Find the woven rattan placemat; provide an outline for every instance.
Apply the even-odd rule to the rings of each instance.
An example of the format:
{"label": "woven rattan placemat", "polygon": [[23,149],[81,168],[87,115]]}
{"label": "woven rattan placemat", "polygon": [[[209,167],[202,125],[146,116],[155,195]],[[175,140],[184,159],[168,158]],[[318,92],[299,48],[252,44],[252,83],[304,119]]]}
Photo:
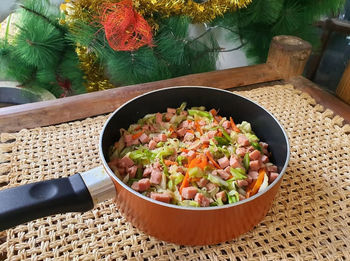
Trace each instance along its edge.
{"label": "woven rattan placemat", "polygon": [[[34,260],[54,259],[73,260],[133,260],[170,260],[244,260],[248,259],[269,260],[292,259],[301,260],[350,260],[350,135],[350,126],[342,124],[342,118],[316,104],[312,98],[289,85],[265,87],[239,93],[256,101],[269,110],[279,119],[287,131],[291,142],[291,157],[289,166],[274,204],[264,220],[252,231],[229,242],[211,246],[189,247],[171,244],[152,238],[132,227],[119,213],[115,205],[110,201],[101,204],[93,210],[83,214],[73,213],[48,217],[21,225],[2,233],[7,239],[0,246],[0,253],[9,260],[29,259]],[[100,164],[98,149],[99,133],[107,116],[100,116],[95,118],[54,126],[21,131],[16,134],[2,134],[0,176],[0,183],[5,182],[11,187],[30,182],[70,175],[87,170]]]}

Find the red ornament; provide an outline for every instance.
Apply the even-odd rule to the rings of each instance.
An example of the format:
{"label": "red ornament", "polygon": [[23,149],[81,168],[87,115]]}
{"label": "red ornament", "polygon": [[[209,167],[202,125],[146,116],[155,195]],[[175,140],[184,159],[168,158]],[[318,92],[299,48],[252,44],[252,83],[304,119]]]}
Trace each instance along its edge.
{"label": "red ornament", "polygon": [[100,18],[100,22],[103,26],[105,30],[105,34],[108,42],[110,46],[113,50],[122,51],[131,51],[136,50],[142,46],[147,45],[152,46],[152,35],[151,28],[145,19],[133,9],[132,2],[131,0],[126,0],[116,3],[105,3],[102,14]]}

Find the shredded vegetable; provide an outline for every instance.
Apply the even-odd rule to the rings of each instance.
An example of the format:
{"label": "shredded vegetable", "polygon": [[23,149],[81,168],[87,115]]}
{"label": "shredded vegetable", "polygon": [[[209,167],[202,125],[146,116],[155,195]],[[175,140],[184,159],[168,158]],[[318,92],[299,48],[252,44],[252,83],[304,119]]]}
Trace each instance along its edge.
{"label": "shredded vegetable", "polygon": [[268,186],[278,175],[277,167],[270,162],[267,143],[261,142],[253,131],[250,123],[246,121],[236,124],[233,119],[233,115],[218,115],[219,109],[212,108],[208,111],[202,106],[186,109],[187,105],[184,101],[178,108],[168,108],[167,112],[148,114],[126,129],[120,129],[120,139],[111,146],[109,166],[119,178],[133,189],[144,195],[160,201],[187,207],[199,207],[220,206],[234,203],[264,191]]}

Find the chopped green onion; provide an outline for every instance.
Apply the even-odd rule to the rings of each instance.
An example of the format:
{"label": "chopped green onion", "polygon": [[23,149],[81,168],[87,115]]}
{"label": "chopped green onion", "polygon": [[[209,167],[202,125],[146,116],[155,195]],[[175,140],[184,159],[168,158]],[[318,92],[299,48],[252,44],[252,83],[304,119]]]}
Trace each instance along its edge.
{"label": "chopped green onion", "polygon": [[250,169],[249,168],[250,162],[249,153],[246,153],[243,159],[243,164],[246,170]]}
{"label": "chopped green onion", "polygon": [[208,176],[208,180],[211,182],[220,186],[223,186],[228,187],[229,185],[226,181],[221,178],[217,176],[211,175],[213,174],[209,174]]}
{"label": "chopped green onion", "polygon": [[184,201],[180,201],[179,204],[181,206],[185,206],[198,207],[200,206],[198,202],[191,200],[182,200]]}
{"label": "chopped green onion", "polygon": [[188,111],[189,115],[194,116],[196,115],[201,117],[205,117],[211,119],[214,117],[208,112],[199,110],[191,109],[189,110]]}
{"label": "chopped green onion", "polygon": [[180,107],[176,109],[176,114],[178,114],[178,115],[183,111],[184,111],[185,108],[187,104],[188,103],[184,102],[180,105]]}
{"label": "chopped green onion", "polygon": [[230,174],[231,173],[233,177],[232,179],[235,180],[240,180],[245,179],[247,178],[245,174],[245,170],[244,170],[240,168],[232,168],[231,166],[230,170]]}
{"label": "chopped green onion", "polygon": [[260,151],[261,153],[262,149],[262,148],[259,143],[256,142],[252,142],[251,144],[255,149]]}
{"label": "chopped green onion", "polygon": [[226,139],[222,137],[215,136],[215,138],[214,136],[215,140],[219,143],[217,144],[221,146],[225,145],[228,145],[230,142]]}
{"label": "chopped green onion", "polygon": [[142,168],[138,168],[136,174],[136,179],[141,179],[143,175],[143,173]]}
{"label": "chopped green onion", "polygon": [[227,193],[228,200],[229,204],[231,204],[239,201],[239,193],[235,190],[231,190],[231,191]]}
{"label": "chopped green onion", "polygon": [[176,161],[180,164],[178,165],[182,165],[182,161],[183,161],[187,158],[184,156],[178,156],[176,159]]}

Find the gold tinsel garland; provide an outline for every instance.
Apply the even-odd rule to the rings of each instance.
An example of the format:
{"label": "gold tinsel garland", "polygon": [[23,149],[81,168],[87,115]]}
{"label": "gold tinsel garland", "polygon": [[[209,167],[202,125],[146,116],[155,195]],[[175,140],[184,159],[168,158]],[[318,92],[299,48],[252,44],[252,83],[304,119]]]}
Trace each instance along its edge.
{"label": "gold tinsel garland", "polygon": [[[176,15],[185,15],[192,18],[193,23],[209,22],[229,11],[233,11],[239,8],[243,8],[250,4],[252,0],[215,0],[201,1],[204,3],[197,3],[192,0],[133,0],[133,7],[143,16],[144,16],[155,32],[159,28],[154,18],[154,14],[158,14],[162,17],[168,17]],[[101,12],[101,8],[105,2],[119,2],[119,0],[65,0],[67,3],[61,5],[62,10],[65,14],[65,19],[63,22],[74,25],[74,21],[78,20],[87,22],[91,22],[92,19],[96,19]],[[87,48],[77,47],[77,53],[81,63],[81,67],[85,74],[87,82],[86,87],[88,92],[103,90],[115,87],[108,80],[105,76],[102,68],[98,66],[96,57],[88,52]]]}
{"label": "gold tinsel garland", "polygon": [[233,11],[238,8],[242,8],[250,4],[252,0],[213,0],[203,1],[203,3],[197,3],[192,0],[133,0],[134,6],[144,17],[151,16],[155,13],[159,14],[163,16],[167,17],[175,15],[185,15],[191,17],[194,23],[208,22],[213,20],[218,16],[220,16],[229,11]]}

